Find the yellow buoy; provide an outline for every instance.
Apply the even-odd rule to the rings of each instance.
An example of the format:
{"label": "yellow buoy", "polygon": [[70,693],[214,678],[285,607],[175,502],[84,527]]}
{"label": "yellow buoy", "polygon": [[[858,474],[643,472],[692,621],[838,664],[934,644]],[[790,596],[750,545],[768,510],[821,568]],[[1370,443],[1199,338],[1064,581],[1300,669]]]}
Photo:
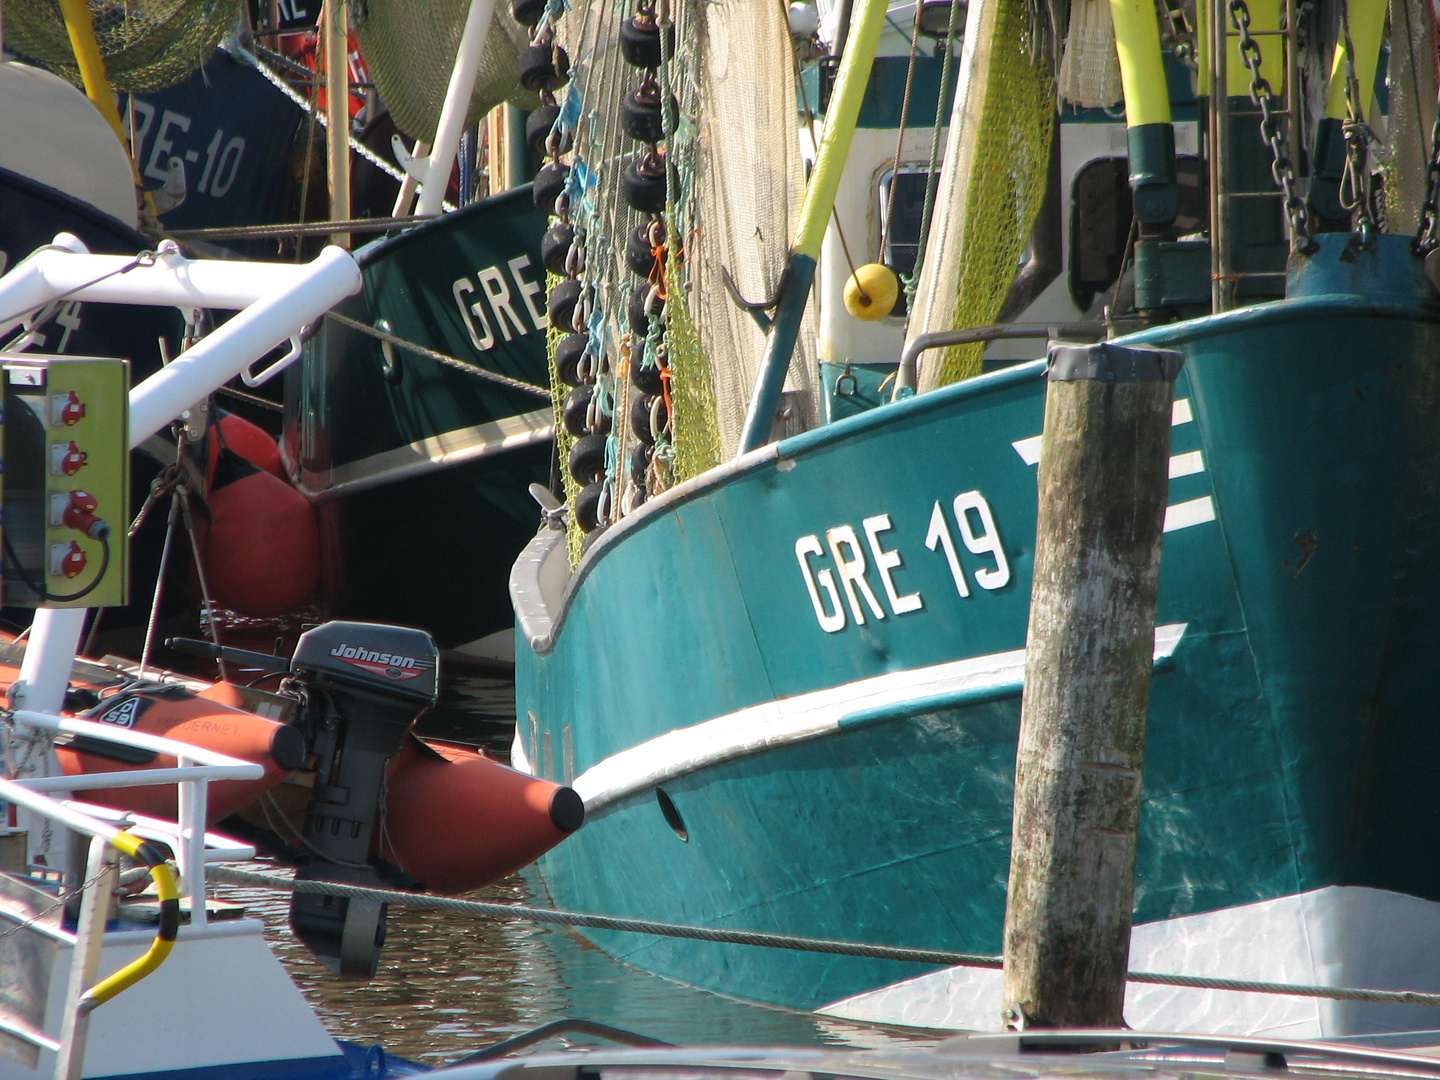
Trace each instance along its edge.
{"label": "yellow buoy", "polygon": [[843,300],[847,311],[854,317],[863,321],[876,321],[890,314],[898,298],[899,287],[897,278],[893,271],[881,264],[871,263],[857,268],[847,280],[843,292]]}

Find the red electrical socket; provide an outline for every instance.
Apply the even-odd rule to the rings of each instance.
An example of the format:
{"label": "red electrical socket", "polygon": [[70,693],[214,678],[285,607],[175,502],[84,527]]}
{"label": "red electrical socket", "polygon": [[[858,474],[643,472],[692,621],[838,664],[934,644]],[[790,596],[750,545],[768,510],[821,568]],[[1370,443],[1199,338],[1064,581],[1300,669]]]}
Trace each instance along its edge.
{"label": "red electrical socket", "polygon": [[88,454],[80,450],[76,442],[72,441],[68,443],[56,443],[51,445],[51,471],[53,475],[73,476],[87,464]]}
{"label": "red electrical socket", "polygon": [[68,492],[51,492],[51,525],[72,528],[95,540],[102,540],[108,537],[110,530],[109,524],[97,515],[98,501],[92,494],[81,490],[72,490]]}
{"label": "red electrical socket", "polygon": [[51,426],[73,426],[85,417],[85,407],[75,391],[71,391],[65,394],[51,395]]}
{"label": "red electrical socket", "polygon": [[83,572],[87,563],[87,557],[76,540],[66,543],[56,543],[51,545],[50,571],[53,576],[62,576],[73,579]]}

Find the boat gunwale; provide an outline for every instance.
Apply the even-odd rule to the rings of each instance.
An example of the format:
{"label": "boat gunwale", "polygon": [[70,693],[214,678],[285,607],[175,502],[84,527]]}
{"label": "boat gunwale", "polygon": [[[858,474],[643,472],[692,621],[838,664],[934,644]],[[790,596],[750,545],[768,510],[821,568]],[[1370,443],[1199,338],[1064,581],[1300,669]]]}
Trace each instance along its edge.
{"label": "boat gunwale", "polygon": [[[760,470],[762,466],[820,453],[833,444],[870,431],[913,420],[965,400],[1045,376],[1047,360],[1041,357],[881,406],[767,445],[728,460],[650,499],[600,535],[569,574],[556,612],[551,611],[538,584],[538,568],[565,534],[546,522],[524,549],[511,570],[510,591],[517,622],[517,633],[537,657],[552,653],[579,590],[600,559],[631,534],[701,496]],[[1212,315],[1143,329],[1111,340],[1114,344],[1170,345],[1190,343],[1259,326],[1320,318],[1385,318],[1440,324],[1440,305],[1432,298],[1422,301],[1382,301],[1357,293],[1323,293],[1295,298],[1269,301]],[[535,567],[534,584],[521,579]]]}
{"label": "boat gunwale", "polygon": [[437,232],[443,232],[467,218],[491,210],[504,203],[524,197],[533,200],[530,184],[501,192],[447,213],[439,214],[428,220],[408,227],[398,226],[395,233],[384,235],[362,246],[354,252],[355,261],[362,271],[409,245]]}

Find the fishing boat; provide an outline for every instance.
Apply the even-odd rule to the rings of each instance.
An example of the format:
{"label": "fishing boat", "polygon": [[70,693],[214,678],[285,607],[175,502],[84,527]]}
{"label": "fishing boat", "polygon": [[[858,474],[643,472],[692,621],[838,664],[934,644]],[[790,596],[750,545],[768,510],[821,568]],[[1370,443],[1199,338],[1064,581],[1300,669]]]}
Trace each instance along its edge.
{"label": "fishing boat", "polygon": [[[551,290],[559,394],[605,403],[560,441],[567,487],[511,573],[517,624],[517,766],[573,785],[586,801],[588,828],[539,864],[557,906],[616,916],[992,956],[1001,951],[1036,517],[1048,336],[1179,351],[1139,834],[1131,969],[1347,988],[1440,989],[1440,878],[1434,873],[1435,735],[1428,720],[1440,469],[1432,411],[1438,338],[1430,126],[1432,13],[1395,7],[1383,221],[1367,143],[1384,124],[1373,94],[1385,5],[1312,9],[1250,2],[1165,14],[1164,48],[1151,4],[1112,5],[1098,55],[1119,47],[1127,125],[1093,108],[1055,117],[1053,62],[1104,5],[1032,6],[973,0],[951,25],[957,88],[941,167],[925,154],[932,132],[852,129],[858,117],[896,116],[896,60],[871,65],[885,4],[838,7],[846,49],[809,166],[798,160],[791,29],[770,5],[594,5],[537,21],[536,40],[567,52],[548,145],[569,200],[559,205],[586,268],[573,278],[584,315],[564,325]],[[735,997],[905,1025],[993,1029],[1001,1024],[1000,971],[584,931],[623,962]],[[1131,984],[1125,1018],[1135,1028],[1317,1037],[1435,1026],[1432,1012],[1415,1006]],[[889,311],[882,263],[905,238],[883,222],[915,221],[908,243],[925,246],[908,315],[844,330],[849,315]],[[890,179],[911,172],[911,199],[890,200]],[[893,20],[921,25],[928,3]],[[923,190],[938,170],[933,214]]]}
{"label": "fishing boat", "polygon": [[513,653],[513,621],[503,571],[533,533],[540,515],[526,487],[550,482],[553,430],[546,351],[545,272],[539,248],[545,222],[525,187],[462,208],[357,250],[365,287],[324,321],[302,360],[287,374],[282,455],[298,489],[317,507],[322,549],[323,607],[336,616],[424,626],[444,648],[475,658],[509,661]]}

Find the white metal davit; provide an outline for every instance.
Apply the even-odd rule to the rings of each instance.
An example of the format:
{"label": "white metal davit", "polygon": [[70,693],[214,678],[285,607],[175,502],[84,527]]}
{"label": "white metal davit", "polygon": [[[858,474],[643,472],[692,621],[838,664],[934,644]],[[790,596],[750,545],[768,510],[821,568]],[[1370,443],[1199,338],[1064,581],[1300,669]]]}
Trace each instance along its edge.
{"label": "white metal davit", "polygon": [[[91,255],[76,237],[60,233],[51,244],[32,253],[0,279],[0,335],[13,331],[44,306],[61,299],[89,302],[238,310],[238,314],[130,391],[130,446],[136,446],[281,344],[295,338],[332,306],[361,289],[361,273],[350,253],[331,245],[306,265],[186,258],[172,241],[162,242],[155,252],[133,256]],[[58,713],[85,618],[85,609],[38,609],[19,680],[12,692],[13,705],[38,712]]]}

